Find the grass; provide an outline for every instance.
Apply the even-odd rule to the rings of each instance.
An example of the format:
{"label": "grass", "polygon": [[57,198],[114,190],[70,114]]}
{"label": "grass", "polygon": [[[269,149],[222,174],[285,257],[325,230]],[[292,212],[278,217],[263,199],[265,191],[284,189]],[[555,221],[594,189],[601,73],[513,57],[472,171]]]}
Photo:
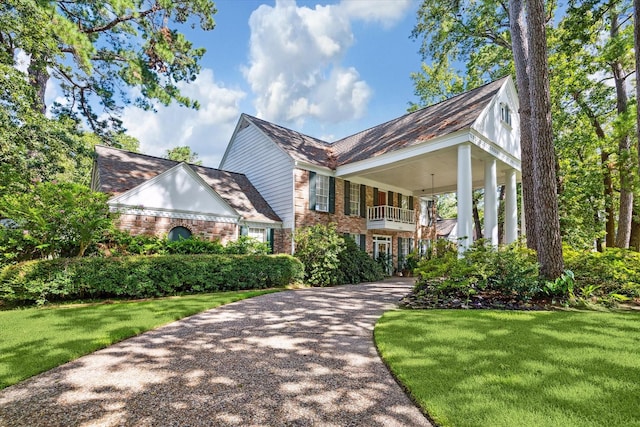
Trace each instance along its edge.
{"label": "grass", "polygon": [[445,310],[403,311],[386,312],[375,327],[375,339],[381,355],[396,377],[409,391],[412,397],[438,425],[448,426],[640,426],[640,313],[555,311],[551,312],[529,312]]}
{"label": "grass", "polygon": [[0,312],[0,389],[122,340],[176,320],[228,303],[275,291],[276,290],[259,290],[215,293],[137,301],[130,301],[38,308],[17,309]]}

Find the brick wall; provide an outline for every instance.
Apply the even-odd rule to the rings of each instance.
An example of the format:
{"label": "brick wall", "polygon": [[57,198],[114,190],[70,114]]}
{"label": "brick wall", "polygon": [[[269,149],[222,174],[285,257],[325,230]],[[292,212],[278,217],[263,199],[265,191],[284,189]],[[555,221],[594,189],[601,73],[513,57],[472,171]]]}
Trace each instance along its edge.
{"label": "brick wall", "polygon": [[[340,233],[361,234],[366,234],[366,250],[369,254],[373,254],[373,235],[392,236],[392,250],[395,260],[399,252],[397,237],[412,238],[417,241],[415,232],[401,232],[386,230],[367,230],[366,218],[344,214],[344,201],[345,181],[341,179],[336,179],[335,186],[335,213],[320,212],[309,209],[309,171],[299,169],[295,169],[295,191],[294,195],[295,217],[295,227],[297,228],[319,224],[337,223],[337,229]],[[373,187],[366,186],[366,207],[374,206],[373,193]],[[414,211],[419,209],[418,199],[414,197]],[[397,200],[394,200],[394,205],[397,205]]]}
{"label": "brick wall", "polygon": [[167,235],[172,228],[179,226],[187,228],[193,235],[197,235],[209,240],[219,240],[224,244],[230,241],[235,240],[238,233],[236,224],[214,222],[199,220],[177,219],[161,217],[126,214],[122,214],[116,223],[118,228],[124,231],[128,231],[133,235],[143,234],[154,235],[159,237]]}

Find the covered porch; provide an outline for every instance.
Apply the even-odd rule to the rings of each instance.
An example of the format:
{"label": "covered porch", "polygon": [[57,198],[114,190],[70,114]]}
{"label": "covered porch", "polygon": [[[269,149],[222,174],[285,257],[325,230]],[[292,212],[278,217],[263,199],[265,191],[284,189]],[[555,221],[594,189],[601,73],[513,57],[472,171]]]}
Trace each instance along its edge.
{"label": "covered porch", "polygon": [[504,145],[494,143],[474,129],[467,129],[459,132],[430,140],[422,144],[392,151],[370,159],[340,166],[336,170],[336,176],[344,179],[355,180],[374,187],[378,186],[410,192],[413,198],[420,201],[420,216],[414,210],[384,205],[367,207],[367,229],[384,229],[402,231],[416,231],[420,226],[420,218],[424,218],[427,200],[435,195],[455,192],[457,199],[457,225],[459,241],[458,246],[461,254],[473,243],[473,190],[484,188],[484,237],[494,245],[498,246],[498,190],[501,185],[505,186],[504,242],[511,243],[518,239],[518,210],[517,184],[520,180],[519,144]]}

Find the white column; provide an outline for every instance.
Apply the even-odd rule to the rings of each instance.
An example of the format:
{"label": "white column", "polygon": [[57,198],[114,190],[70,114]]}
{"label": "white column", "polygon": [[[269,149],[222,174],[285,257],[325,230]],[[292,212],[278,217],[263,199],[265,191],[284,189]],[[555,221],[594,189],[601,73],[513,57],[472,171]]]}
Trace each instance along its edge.
{"label": "white column", "polygon": [[485,161],[484,180],[484,223],[485,233],[484,237],[494,246],[498,246],[498,214],[497,193],[496,158],[490,158]]}
{"label": "white column", "polygon": [[472,203],[472,176],[471,153],[471,145],[467,143],[458,146],[457,183],[457,219],[458,253],[461,255],[470,246],[473,240],[473,232],[472,228],[473,224]]}
{"label": "white column", "polygon": [[509,244],[517,240],[517,220],[518,216],[517,201],[516,172],[514,169],[509,169],[505,174],[506,181],[505,194],[505,242]]}

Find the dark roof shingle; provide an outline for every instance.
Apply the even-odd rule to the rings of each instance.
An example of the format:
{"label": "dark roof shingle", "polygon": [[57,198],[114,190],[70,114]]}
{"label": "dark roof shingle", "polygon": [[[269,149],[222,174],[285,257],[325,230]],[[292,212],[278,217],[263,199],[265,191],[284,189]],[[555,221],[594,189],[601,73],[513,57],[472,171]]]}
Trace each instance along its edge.
{"label": "dark roof shingle", "polygon": [[506,77],[453,97],[441,102],[405,115],[338,141],[332,144],[332,149],[337,158],[338,165],[341,165],[374,157],[392,151],[424,142],[438,136],[446,135],[471,126],[505,82]]}
{"label": "dark roof shingle", "polygon": [[[95,147],[98,185],[95,189],[115,196],[123,193],[176,166],[179,162],[99,145]],[[255,188],[244,174],[234,173],[196,165],[188,165],[219,195],[246,220],[259,222],[282,221]]]}

